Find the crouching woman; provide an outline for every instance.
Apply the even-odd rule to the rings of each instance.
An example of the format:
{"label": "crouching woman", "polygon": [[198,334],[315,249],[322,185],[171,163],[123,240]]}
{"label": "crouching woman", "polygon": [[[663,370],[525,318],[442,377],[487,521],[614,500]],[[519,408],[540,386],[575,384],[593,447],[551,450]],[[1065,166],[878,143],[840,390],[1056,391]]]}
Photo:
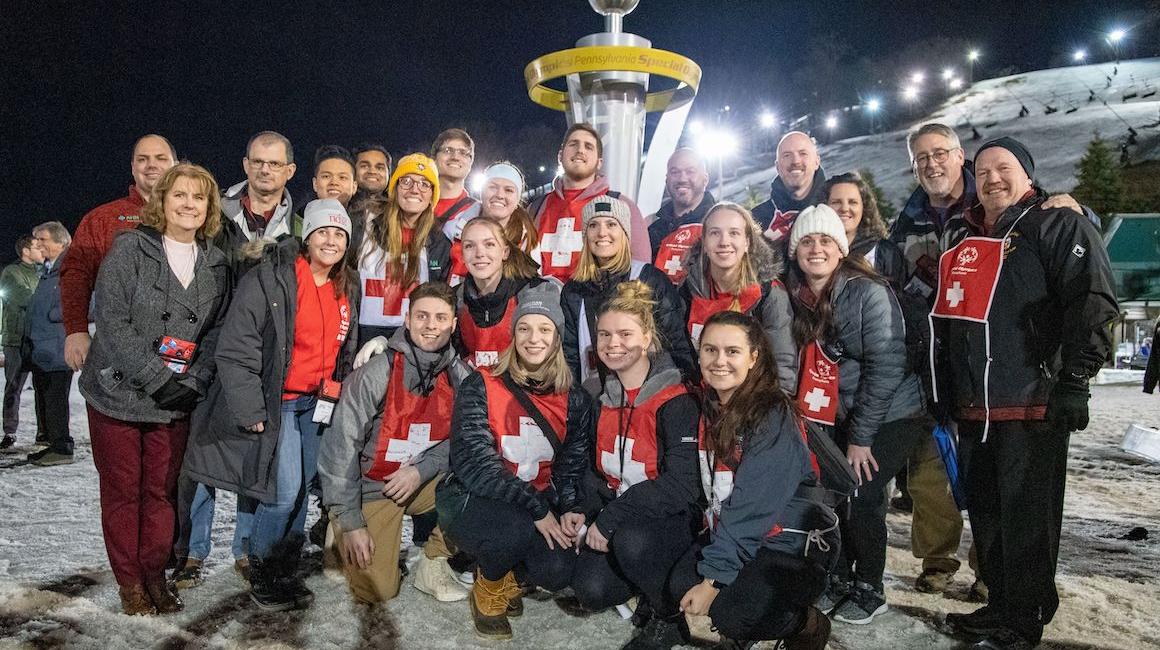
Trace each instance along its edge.
{"label": "crouching woman", "polygon": [[725,310],[708,318],[699,341],[699,362],[707,387],[703,408],[705,419],[701,456],[702,485],[710,505],[706,516],[710,524],[707,544],[695,546],[678,561],[670,580],[670,594],[681,594],[680,609],[689,614],[709,615],[722,636],[741,645],[759,640],[784,639],[789,648],[824,648],[829,635],[829,622],[812,604],[825,588],[825,575],[836,559],[839,545],[837,518],[825,499],[795,408],[778,384],[776,364],[761,326],[749,316]]}
{"label": "crouching woman", "polygon": [[513,573],[518,569],[524,581],[554,591],[569,585],[576,556],[571,547],[584,518],[579,512],[582,480],[589,467],[594,422],[591,401],[579,386],[574,386],[561,349],[562,312],[557,291],[552,284],[543,284],[520,301],[513,317],[513,343],[501,353],[495,369],[477,371],[462,382],[456,396],[451,429],[451,476],[438,487],[439,524],[451,542],[477,559],[478,569],[469,600],[476,634],[486,639],[506,639],[512,636],[508,617],[522,614],[521,589]]}

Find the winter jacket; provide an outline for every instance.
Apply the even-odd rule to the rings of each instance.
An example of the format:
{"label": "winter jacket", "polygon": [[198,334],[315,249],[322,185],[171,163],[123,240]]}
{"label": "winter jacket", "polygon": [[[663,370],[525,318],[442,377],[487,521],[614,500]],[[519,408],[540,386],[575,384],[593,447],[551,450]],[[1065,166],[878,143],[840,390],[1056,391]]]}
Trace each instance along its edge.
{"label": "winter jacket", "polygon": [[648,227],[649,238],[652,252],[651,260],[655,263],[660,245],[664,239],[677,228],[684,225],[701,223],[711,207],[716,204],[716,200],[710,192],[706,191],[701,202],[692,210],[678,217],[675,213],[674,203],[670,200],[663,203],[654,215],[652,220]]}
{"label": "winter jacket", "polygon": [[[282,395],[294,339],[294,326],[297,307],[297,281],[294,269],[300,243],[294,238],[284,238],[283,242],[267,244],[259,250],[247,248],[248,253],[261,256],[261,261],[241,279],[224,320],[215,353],[217,374],[206,398],[193,413],[183,472],[195,482],[222,488],[266,502],[272,502],[275,496],[276,449],[281,423]],[[357,347],[356,337],[348,334],[338,360],[334,378],[340,381],[349,370]],[[346,289],[351,307],[351,324],[357,319],[358,289],[351,282]],[[264,432],[250,432],[245,428],[259,422],[264,422]]]}
{"label": "winter jacket", "polygon": [[1153,343],[1146,367],[1143,386],[1144,392],[1151,394],[1154,390],[1160,380],[1160,353],[1157,353],[1156,346],[1160,341],[1160,318],[1156,323],[1152,339]]}
{"label": "winter jacket", "polygon": [[789,233],[798,212],[806,207],[823,202],[821,193],[826,180],[825,174],[820,166],[813,176],[810,192],[803,200],[793,199],[780,176],[775,177],[771,184],[770,199],[756,206],[752,212],[754,219],[762,228],[766,236],[772,241],[779,244],[783,249],[788,243]]}
{"label": "winter jacket", "polygon": [[[322,438],[318,464],[325,505],[345,531],[367,527],[361,508],[367,502],[386,498],[382,493],[383,481],[370,479],[366,475],[375,462],[380,439],[385,397],[397,352],[404,358],[403,380],[409,392],[418,392],[422,373],[430,373],[432,383],[439,374],[446,372],[451,387],[454,391],[470,371],[449,345],[438,352],[427,352],[409,343],[406,329],[400,328],[390,339],[386,353],[377,355],[346,378],[341,395],[326,433]],[[427,449],[413,461],[421,480],[425,482],[448,470],[450,441],[442,441]]]}
{"label": "winter jacket", "polygon": [[537,521],[551,512],[558,514],[579,510],[582,505],[584,476],[589,472],[595,423],[593,401],[580,387],[575,386],[567,393],[567,430],[559,453],[551,460],[551,485],[544,491],[537,491],[530,482],[520,479],[508,469],[497,449],[497,437],[507,433],[494,431],[489,423],[489,410],[503,406],[524,412],[498,381],[490,384],[498,393],[491,395],[480,371],[475,371],[462,381],[456,394],[451,431],[450,465],[453,476],[447,480],[457,483],[472,495],[504,501],[527,509]]}
{"label": "winter jacket", "polygon": [[60,278],[60,268],[70,251],[66,248],[54,263],[46,264],[28,306],[27,317],[27,330],[31,348],[31,362],[44,371],[59,371],[70,370],[64,359],[64,342],[66,335],[63,323],[61,298],[59,282]]}
{"label": "winter jacket", "polygon": [[[701,515],[697,445],[697,424],[701,416],[699,404],[693,395],[683,391],[661,403],[655,410],[655,421],[647,421],[638,409],[650,405],[650,401],[663,391],[682,387],[682,376],[667,354],[661,353],[653,358],[648,374],[632,405],[627,405],[623,386],[615,373],[608,373],[599,400],[597,441],[595,445],[596,488],[589,496],[585,513],[608,539],[613,539],[615,532],[625,523],[647,519],[664,519],[676,516]],[[628,463],[655,465],[655,476],[632,484],[618,496],[599,469],[602,465],[616,467],[620,435],[634,442],[631,451],[623,444]],[[606,421],[615,429],[624,426],[610,445],[601,445],[601,427]],[[645,458],[643,450],[651,450],[653,458]],[[624,471],[618,481],[625,481]]]}
{"label": "winter jacket", "polygon": [[[981,207],[966,213],[946,230],[943,248],[948,251],[968,236],[1005,239],[1003,262],[988,312],[988,324],[934,316],[936,399],[947,404],[956,418],[976,421],[1043,420],[1048,397],[1058,380],[1085,385],[1111,355],[1111,332],[1109,326],[1119,315],[1110,263],[1101,236],[1090,221],[1067,209],[1041,209],[1047,194],[1037,191],[1004,211],[989,231],[985,229]],[[947,287],[938,287],[940,303],[949,300]]]}
{"label": "winter jacket", "polygon": [[[520,304],[525,291],[550,281],[537,277],[526,279],[502,278],[493,293],[483,296],[479,295],[474,280],[468,276],[456,289],[458,326],[453,336],[453,343],[460,356],[474,367],[494,365],[497,359],[491,359],[492,352],[502,352],[512,340],[511,318],[516,310],[508,307]],[[503,346],[495,345],[497,349],[477,350],[473,344],[468,342],[473,336],[464,332],[477,332],[488,329],[504,341]],[[476,359],[476,352],[483,353]]]}
{"label": "winter jacket", "polygon": [[40,272],[37,265],[18,261],[5,267],[0,274],[0,299],[3,303],[3,321],[2,338],[4,346],[20,347],[26,330],[26,313],[39,279]]}
{"label": "winter jacket", "polygon": [[88,332],[91,301],[99,267],[104,257],[112,246],[115,235],[121,230],[135,227],[140,221],[140,212],[146,202],[134,185],[130,185],[126,197],[98,206],[84,216],[73,235],[70,247],[70,253],[60,267],[61,305],[67,334]]}
{"label": "winter jacket", "polygon": [[[821,530],[832,552],[836,552],[838,536],[834,511],[824,504],[798,417],[783,408],[774,407],[755,431],[741,438],[739,459],[731,472],[714,468],[715,484],[731,481],[732,489],[722,501],[720,515],[711,531],[710,544],[702,550],[697,572],[704,578],[731,585],[744,564],[752,560],[760,547],[800,556],[807,551],[807,535],[795,531]],[[709,476],[706,458],[701,458],[702,483]],[[809,550],[811,558],[820,552],[815,542]]]}
{"label": "winter jacket", "polygon": [[[101,266],[95,289],[97,330],[79,380],[79,389],[91,407],[108,416],[127,422],[167,423],[186,414],[159,408],[151,395],[172,378],[206,396],[215,373],[214,353],[230,294],[230,278],[224,254],[210,243],[199,241],[193,281],[184,289],[171,270],[162,243],[162,234],[150,226],[121,231]],[[176,375],[157,352],[162,338],[166,336],[196,344],[194,356],[183,374]]]}
{"label": "winter jacket", "polygon": [[947,224],[961,218],[962,213],[977,203],[973,165],[969,162],[962,167],[964,193],[954,204],[943,210],[932,207],[927,194],[921,186],[916,188],[891,226],[889,238],[902,251],[915,280],[909,278],[903,286],[907,292],[920,296],[927,300],[929,307],[934,305],[934,290],[937,284],[937,263],[943,251],[943,240]]}
{"label": "winter jacket", "polygon": [[[613,276],[602,274],[598,280],[581,282],[572,279],[565,284],[561,294],[561,304],[566,318],[562,341],[565,357],[578,385],[587,379],[581,372],[581,328],[588,330],[593,359],[595,356],[595,319],[602,305],[615,295],[617,285],[632,278],[631,271]],[[687,378],[699,378],[699,370],[685,324],[685,310],[676,289],[664,274],[651,265],[633,262],[633,267],[639,270],[637,278],[651,288],[656,305],[653,313],[663,349],[671,355],[675,364]],[[599,372],[603,365],[597,360],[589,368],[589,375]],[[584,309],[584,323],[581,323],[581,305]]]}
{"label": "winter jacket", "polygon": [[890,240],[866,235],[859,232],[850,246],[850,256],[860,256],[867,260],[871,265],[889,284],[896,294],[902,291],[908,278],[908,263],[897,244]]}
{"label": "winter jacket", "polygon": [[242,181],[225,190],[221,198],[222,228],[214,239],[214,245],[223,251],[235,277],[234,283],[254,265],[255,261],[252,253],[245,250],[247,243],[263,238],[272,241],[277,241],[290,236],[300,239],[302,230],[302,216],[294,211],[294,203],[289,190],[283,190],[282,198],[261,236],[252,232],[246,221],[242,199],[247,195],[248,181]]}
{"label": "winter jacket", "polygon": [[[882,281],[862,276],[851,276],[839,267],[830,293],[834,330],[820,343],[827,356],[838,361],[839,397],[836,438],[840,443],[871,447],[882,423],[916,415],[922,408],[921,392],[917,377],[908,370],[905,343],[905,328],[901,309],[892,291]],[[790,274],[791,291],[800,293],[809,289],[797,285],[796,274]],[[795,300],[795,308],[810,309],[803,300]]]}
{"label": "winter jacket", "polygon": [[[784,286],[778,279],[782,272],[782,265],[769,242],[762,237],[752,241],[749,253],[756,272],[761,292],[761,299],[747,311],[760,323],[770,344],[777,366],[778,378],[782,390],[791,395],[796,394],[798,367],[798,351],[792,334],[793,316],[791,302]],[[678,292],[682,300],[686,323],[691,318],[694,298],[709,298],[716,293],[712,287],[702,242],[698,242],[690,251],[687,260],[689,273]]]}

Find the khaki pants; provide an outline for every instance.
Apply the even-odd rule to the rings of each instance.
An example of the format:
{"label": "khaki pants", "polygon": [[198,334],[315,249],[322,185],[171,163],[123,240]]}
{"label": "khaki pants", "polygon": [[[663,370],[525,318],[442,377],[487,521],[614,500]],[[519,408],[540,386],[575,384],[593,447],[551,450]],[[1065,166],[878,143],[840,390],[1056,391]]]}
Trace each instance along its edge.
{"label": "khaki pants", "polygon": [[[423,484],[405,505],[401,506],[389,499],[374,500],[364,503],[362,511],[374,548],[371,564],[366,570],[344,563],[343,570],[354,598],[363,603],[377,603],[392,599],[399,594],[401,579],[399,562],[403,516],[421,514],[433,511],[435,507],[435,489],[440,475]],[[438,526],[432,533],[424,547],[424,554],[430,559],[450,556]],[[343,548],[342,531],[335,519],[330,522],[336,547],[340,557]]]}
{"label": "khaki pants", "polygon": [[[926,436],[923,443],[916,447],[909,458],[908,469],[908,488],[913,501],[912,534],[912,552],[915,557],[923,560],[923,568],[952,573],[957,571],[961,563],[956,557],[963,528],[963,518],[954,501],[944,465],[933,436]],[[975,548],[972,544],[969,554],[969,564],[972,569],[978,569]]]}

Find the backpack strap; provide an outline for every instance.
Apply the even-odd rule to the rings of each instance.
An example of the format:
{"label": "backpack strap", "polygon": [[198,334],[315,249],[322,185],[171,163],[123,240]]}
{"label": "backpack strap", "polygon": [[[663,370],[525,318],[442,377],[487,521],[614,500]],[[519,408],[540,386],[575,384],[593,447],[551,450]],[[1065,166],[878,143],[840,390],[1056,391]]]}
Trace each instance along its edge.
{"label": "backpack strap", "polygon": [[503,374],[502,379],[505,386],[541,430],[552,447],[555,455],[559,455],[562,447],[562,440],[557,432],[547,421],[543,414],[534,404],[523,389],[516,384],[508,374]]}

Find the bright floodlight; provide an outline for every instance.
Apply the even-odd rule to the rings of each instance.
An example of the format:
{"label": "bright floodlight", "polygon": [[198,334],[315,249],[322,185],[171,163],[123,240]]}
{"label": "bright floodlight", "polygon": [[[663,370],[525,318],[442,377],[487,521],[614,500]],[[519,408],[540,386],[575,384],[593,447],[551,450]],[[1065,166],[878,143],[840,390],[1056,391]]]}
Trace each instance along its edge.
{"label": "bright floodlight", "polygon": [[867,101],[866,107],[868,111],[873,112],[877,112],[881,107],[880,100],[876,99],[871,99]]}
{"label": "bright floodlight", "polygon": [[1077,62],[1085,61],[1087,54],[1085,50],[1079,49],[1081,50],[1076,50],[1073,54],[1073,60]]}
{"label": "bright floodlight", "polygon": [[962,80],[958,78],[952,78],[949,82],[949,87],[953,90],[957,90],[961,88],[963,84]]}
{"label": "bright floodlight", "polygon": [[486,177],[482,172],[478,172],[472,175],[470,183],[470,187],[473,193],[478,194],[482,192],[486,181]]}
{"label": "bright floodlight", "polygon": [[906,100],[911,101],[916,100],[918,96],[918,89],[914,86],[907,86],[903,91],[903,95]]}
{"label": "bright floodlight", "polygon": [[954,70],[950,68],[943,69],[942,76],[943,80],[950,80],[954,75]]}
{"label": "bright floodlight", "polygon": [[979,58],[980,54],[978,50],[971,50],[968,54],[968,59],[973,62]]}
{"label": "bright floodlight", "polygon": [[1125,30],[1121,29],[1115,29],[1108,34],[1108,39],[1112,44],[1117,43],[1123,39],[1126,34]]}
{"label": "bright floodlight", "polygon": [[917,85],[923,83],[925,76],[923,72],[919,71],[915,72],[911,75],[911,82]]}
{"label": "bright floodlight", "polygon": [[699,135],[704,131],[704,127],[703,123],[699,120],[694,120],[689,123],[689,130],[691,134],[695,135]]}
{"label": "bright floodlight", "polygon": [[830,116],[826,118],[825,123],[826,128],[832,130],[838,127],[838,119],[834,116]]}
{"label": "bright floodlight", "polygon": [[546,171],[546,166],[542,165],[541,164],[538,168],[538,170],[541,174],[542,173]]}
{"label": "bright floodlight", "polygon": [[738,151],[738,141],[732,133],[722,130],[707,130],[697,139],[696,148],[706,158],[715,160],[727,158]]}
{"label": "bright floodlight", "polygon": [[760,125],[764,128],[773,128],[776,124],[776,116],[772,112],[766,111],[761,114],[760,119]]}

